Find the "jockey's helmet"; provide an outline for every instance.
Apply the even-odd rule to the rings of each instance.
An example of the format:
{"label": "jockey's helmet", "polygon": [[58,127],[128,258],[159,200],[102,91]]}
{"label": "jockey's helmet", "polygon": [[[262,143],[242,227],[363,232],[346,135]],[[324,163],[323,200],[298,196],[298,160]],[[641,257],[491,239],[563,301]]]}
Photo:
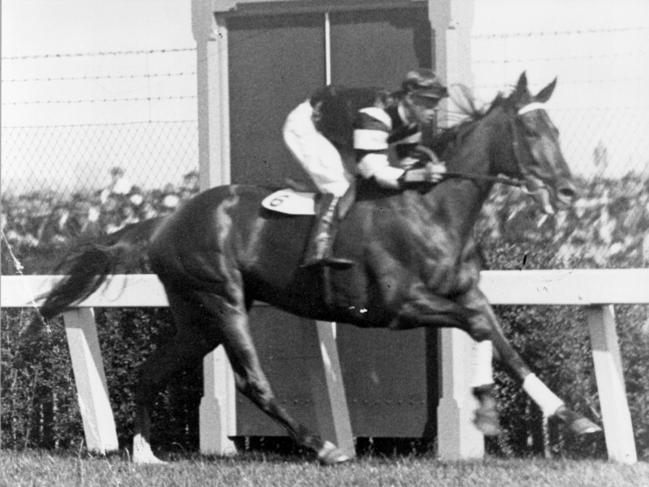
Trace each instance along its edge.
{"label": "jockey's helmet", "polygon": [[448,95],[447,89],[442,83],[438,76],[430,69],[426,68],[418,68],[408,72],[405,77],[402,83],[402,90],[406,93],[410,93],[422,97],[437,99],[438,100]]}

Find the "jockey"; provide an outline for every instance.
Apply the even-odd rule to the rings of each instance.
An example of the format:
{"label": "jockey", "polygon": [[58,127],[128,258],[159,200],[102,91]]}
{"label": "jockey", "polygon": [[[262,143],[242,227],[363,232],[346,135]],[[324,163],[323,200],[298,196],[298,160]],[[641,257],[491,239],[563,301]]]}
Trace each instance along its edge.
{"label": "jockey", "polygon": [[[289,150],[309,175],[322,195],[316,222],[313,227],[309,246],[303,263],[304,267],[323,265],[339,268],[347,268],[354,264],[350,260],[331,256],[336,226],[335,212],[338,202],[348,189],[353,176],[346,170],[341,152],[352,148],[356,165],[356,174],[365,179],[372,179],[381,187],[395,189],[403,187],[406,170],[419,160],[414,156],[421,141],[421,128],[434,121],[436,106],[448,91],[432,70],[420,68],[407,73],[400,90],[391,94],[383,90],[362,90],[365,95],[364,99],[354,96],[362,91],[329,86],[316,90],[310,98],[299,105],[288,115],[283,128],[283,138]],[[444,166],[429,149],[427,154],[434,159],[423,175],[427,181],[435,183],[441,180],[446,170]],[[394,147],[400,167],[390,165],[389,148]]]}

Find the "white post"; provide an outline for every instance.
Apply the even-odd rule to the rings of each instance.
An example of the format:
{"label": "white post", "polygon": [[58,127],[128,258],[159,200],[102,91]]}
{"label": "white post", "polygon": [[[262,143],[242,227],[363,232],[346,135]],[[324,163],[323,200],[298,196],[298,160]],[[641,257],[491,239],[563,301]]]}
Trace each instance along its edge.
{"label": "white post", "polygon": [[474,425],[472,420],[474,411],[478,406],[477,400],[473,397],[470,386],[471,376],[471,358],[474,354],[475,343],[465,332],[455,329],[442,329],[440,333],[439,361],[440,365],[441,395],[437,413],[437,435],[438,457],[442,460],[459,460],[479,458],[484,457],[484,436]]}
{"label": "white post", "polygon": [[637,457],[630,414],[626,394],[622,364],[615,324],[614,307],[611,305],[589,307],[587,312],[594,364],[603,422],[605,438],[609,458],[614,461],[631,464],[637,462]]}
{"label": "white post", "polygon": [[235,444],[227,437],[236,435],[236,417],[234,377],[227,357],[223,347],[219,347],[203,358],[204,394],[201,400],[199,411],[199,444],[200,452],[204,454],[213,454],[227,456],[236,454]]}
{"label": "white post", "polygon": [[224,184],[230,184],[230,139],[229,96],[228,43],[228,32],[225,19],[211,11],[211,0],[193,0],[192,7],[193,33],[197,44],[197,101],[199,156],[199,173],[201,190]]}
{"label": "white post", "polygon": [[[465,333],[456,329],[442,329],[440,333],[439,352],[441,395],[437,413],[438,435],[438,457],[445,460],[455,460],[473,458],[480,458],[484,456],[484,437],[473,424],[472,417],[477,404],[470,391],[471,358],[475,352],[475,342]],[[429,21],[434,32],[435,60],[435,69],[446,83],[462,83],[472,86],[470,35],[473,21],[473,0],[429,0],[428,5]],[[442,108],[439,124],[444,127],[451,124],[447,110]]]}
{"label": "white post", "polygon": [[310,368],[309,372],[314,400],[316,414],[320,433],[323,439],[332,441],[342,451],[352,459],[355,455],[355,449],[349,413],[335,335],[335,323],[320,321],[316,321],[317,338],[312,335],[310,326],[305,326],[305,342],[317,339],[320,353],[319,360],[309,364]]}
{"label": "white post", "polygon": [[[197,99],[199,143],[199,173],[201,190],[230,182],[230,150],[228,80],[228,34],[224,18],[214,15],[211,0],[193,0],[192,5],[192,24],[194,37],[197,43]],[[203,359],[204,378],[204,394],[199,408],[200,453],[209,454],[229,455],[237,452],[234,444],[228,437],[236,434],[236,401],[234,381],[231,368],[222,346],[217,348]]]}
{"label": "white post", "polygon": [[68,345],[70,352],[80,411],[82,418],[86,442],[88,450],[104,453],[118,449],[118,443],[115,424],[109,398],[94,316],[93,308],[76,308],[63,313]]}

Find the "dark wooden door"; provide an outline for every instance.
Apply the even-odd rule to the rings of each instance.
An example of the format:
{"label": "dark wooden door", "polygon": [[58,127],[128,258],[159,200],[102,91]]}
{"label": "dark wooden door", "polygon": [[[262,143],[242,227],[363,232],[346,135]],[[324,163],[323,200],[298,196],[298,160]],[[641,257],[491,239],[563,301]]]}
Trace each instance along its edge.
{"label": "dark wooden door", "polygon": [[324,83],[325,76],[324,47],[324,28],[321,14],[303,14],[299,15],[236,17],[228,21],[231,148],[231,174],[233,183],[248,183],[281,184],[284,178],[288,176],[306,179],[306,175],[292,159],[282,142],[281,131],[285,117],[297,104],[306,99],[314,88]]}
{"label": "dark wooden door", "polygon": [[[281,129],[285,115],[315,88],[325,83],[325,44],[324,13],[233,18],[229,23],[232,181],[240,183],[280,184],[286,176],[305,177],[284,147],[281,138]],[[364,437],[418,437],[434,434],[437,385],[435,351],[435,333],[428,334],[423,330],[392,332],[381,330],[362,330],[339,323],[337,338],[354,435]],[[378,86],[396,89],[406,71],[414,67],[431,65],[431,35],[425,7],[330,12],[332,82],[349,86]],[[317,428],[309,381],[301,371],[300,361],[317,359],[319,351],[315,344],[301,342],[306,335],[301,327],[313,326],[312,322],[290,316],[268,307],[257,307],[252,316],[253,335],[260,351],[262,362],[279,399],[297,418],[313,428]],[[269,436],[286,434],[240,396],[237,401],[237,431],[241,436]]]}

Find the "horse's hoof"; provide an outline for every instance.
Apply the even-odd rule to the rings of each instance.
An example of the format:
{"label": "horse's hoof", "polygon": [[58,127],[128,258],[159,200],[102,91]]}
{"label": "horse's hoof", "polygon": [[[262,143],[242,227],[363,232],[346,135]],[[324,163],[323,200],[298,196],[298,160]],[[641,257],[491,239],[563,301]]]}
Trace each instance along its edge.
{"label": "horse's hoof", "polygon": [[480,409],[476,410],[473,422],[477,429],[486,436],[498,436],[501,432],[498,416],[495,410],[491,410],[483,411]]}
{"label": "horse's hoof", "polygon": [[484,386],[474,388],[473,393],[476,398],[480,402],[480,406],[475,410],[474,415],[473,422],[477,429],[482,432],[485,436],[498,436],[501,432],[497,408],[497,403],[494,394],[495,384],[489,384]]}
{"label": "horse's hoof", "polygon": [[140,465],[167,465],[168,462],[161,460],[153,454],[149,455],[145,455],[133,454],[133,463]]}
{"label": "horse's hoof", "polygon": [[584,435],[598,433],[602,431],[602,428],[594,423],[590,420],[584,417],[582,417],[573,422],[570,426],[571,431],[578,435]]}
{"label": "horse's hoof", "polygon": [[554,416],[562,420],[573,433],[577,435],[583,435],[597,433],[602,431],[601,427],[600,427],[590,420],[570,410],[566,406],[562,406],[555,412]]}
{"label": "horse's hoof", "polygon": [[149,441],[141,434],[136,434],[133,439],[133,446],[132,457],[133,463],[141,465],[165,465],[168,463],[161,460],[153,454]]}
{"label": "horse's hoof", "polygon": [[318,453],[318,458],[319,462],[323,465],[335,465],[349,461],[353,458],[344,453],[339,449],[332,443],[326,440],[323,446]]}

